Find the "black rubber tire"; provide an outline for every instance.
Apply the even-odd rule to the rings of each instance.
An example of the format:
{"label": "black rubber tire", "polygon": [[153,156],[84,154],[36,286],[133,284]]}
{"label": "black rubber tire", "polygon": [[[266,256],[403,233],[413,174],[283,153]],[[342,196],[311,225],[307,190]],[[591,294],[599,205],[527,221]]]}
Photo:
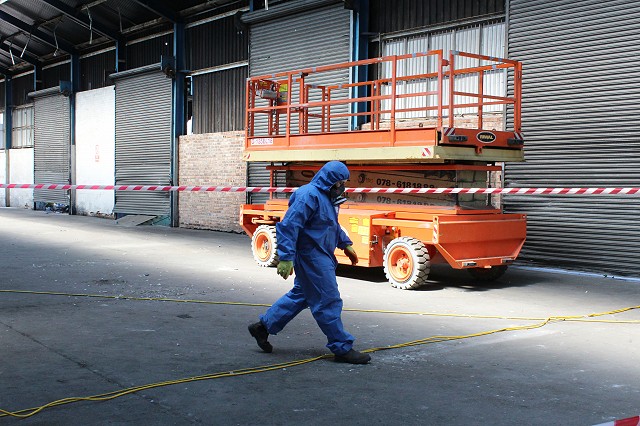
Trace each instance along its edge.
{"label": "black rubber tire", "polygon": [[472,268],[466,269],[473,279],[478,282],[486,283],[494,281],[501,277],[508,269],[508,265],[502,265],[489,268]]}
{"label": "black rubber tire", "polygon": [[[385,249],[383,261],[385,275],[393,287],[405,290],[416,289],[426,284],[430,270],[430,256],[425,246],[420,240],[410,237],[400,237],[391,241]],[[403,264],[408,266],[403,269]]]}
{"label": "black rubber tire", "polygon": [[253,234],[251,246],[254,259],[260,267],[272,267],[277,265],[279,261],[277,250],[278,247],[275,226],[267,225],[260,225]]}

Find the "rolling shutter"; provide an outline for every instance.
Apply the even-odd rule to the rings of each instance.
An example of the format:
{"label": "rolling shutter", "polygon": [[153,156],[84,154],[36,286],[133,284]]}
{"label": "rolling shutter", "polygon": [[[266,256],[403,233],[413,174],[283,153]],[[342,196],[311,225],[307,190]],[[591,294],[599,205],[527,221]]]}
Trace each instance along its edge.
{"label": "rolling shutter", "polygon": [[[34,98],[34,183],[39,184],[43,183],[50,184],[70,184],[70,99],[60,93],[60,89],[57,87],[36,92],[30,93],[30,96]],[[69,191],[63,190],[42,190],[34,189],[34,202],[56,203],[70,205]]]}
{"label": "rolling shutter", "polygon": [[[115,185],[171,185],[171,155],[172,81],[159,71],[156,65],[153,71],[127,74],[121,77],[114,75],[116,95]],[[132,191],[128,192],[116,191],[114,212],[120,214],[140,214],[161,216],[169,215],[171,211],[170,194],[166,192]]]}
{"label": "rolling shutter", "polygon": [[[640,3],[628,0],[511,0],[509,10],[509,57],[523,62],[523,94],[522,117],[526,164],[505,164],[506,185],[514,187],[637,187],[640,182],[640,125],[637,118],[640,111],[640,72],[636,41],[640,39]],[[505,196],[505,208],[528,214],[528,238],[520,258],[551,265],[618,275],[640,276],[640,227],[637,196],[605,196]]]}
{"label": "rolling shutter", "polygon": [[[250,76],[254,76],[350,61],[351,39],[350,31],[351,12],[345,9],[342,2],[333,5],[331,1],[306,1],[307,9],[302,10],[293,7],[295,2],[285,3],[280,6],[280,12],[276,6],[268,10],[276,17],[270,20],[267,11],[254,12],[254,18],[242,19],[250,23],[250,55],[249,68]],[[350,80],[348,68],[309,76],[305,83],[320,85],[348,84]],[[269,186],[269,174],[264,172],[265,163],[249,164],[249,185],[254,186]],[[338,120],[332,120],[331,127],[332,131],[349,130],[349,118]],[[269,197],[264,194],[250,194],[251,203],[263,202]],[[320,121],[309,120],[309,132],[316,132],[320,130]],[[348,112],[348,105],[332,107],[332,113],[338,114]],[[334,93],[331,99],[341,99],[348,98],[348,90]],[[292,115],[292,128],[296,129],[298,125],[297,116]],[[295,89],[292,93],[292,98],[297,102],[299,94]],[[257,119],[256,128],[260,131],[261,122]],[[310,101],[322,100],[311,95]],[[288,6],[292,10],[283,10]],[[281,130],[284,134],[284,123]]]}

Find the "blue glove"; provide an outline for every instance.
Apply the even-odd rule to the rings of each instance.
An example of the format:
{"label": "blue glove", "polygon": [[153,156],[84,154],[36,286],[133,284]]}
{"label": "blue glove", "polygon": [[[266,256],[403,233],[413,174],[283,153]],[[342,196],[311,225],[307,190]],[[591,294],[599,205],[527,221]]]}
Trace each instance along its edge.
{"label": "blue glove", "polygon": [[287,279],[293,272],[293,261],[280,261],[277,266],[277,273],[285,279]]}

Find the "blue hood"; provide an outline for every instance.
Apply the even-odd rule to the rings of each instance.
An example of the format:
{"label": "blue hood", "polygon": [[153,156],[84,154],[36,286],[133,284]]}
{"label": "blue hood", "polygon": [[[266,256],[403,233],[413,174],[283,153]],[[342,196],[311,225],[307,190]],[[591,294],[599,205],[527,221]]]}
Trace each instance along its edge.
{"label": "blue hood", "polygon": [[326,192],[337,182],[343,180],[348,180],[350,175],[349,171],[346,165],[339,161],[330,161],[323,166],[313,178],[310,184],[315,186]]}

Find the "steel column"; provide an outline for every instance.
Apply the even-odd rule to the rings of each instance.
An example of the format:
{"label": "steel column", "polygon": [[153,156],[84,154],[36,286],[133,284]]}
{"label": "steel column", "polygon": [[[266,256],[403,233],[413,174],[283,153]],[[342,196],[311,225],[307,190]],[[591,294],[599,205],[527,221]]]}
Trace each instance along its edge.
{"label": "steel column", "polygon": [[[4,98],[5,112],[4,122],[5,138],[4,144],[5,150],[5,182],[10,184],[10,150],[12,143],[12,77],[9,75],[5,75],[5,100]],[[5,189],[5,206],[10,207],[10,189]]]}
{"label": "steel column", "polygon": [[[172,122],[171,168],[171,181],[173,185],[178,185],[178,148],[179,136],[186,134],[186,98],[185,94],[186,86],[185,82],[186,78],[185,43],[185,26],[183,22],[176,22],[174,25],[174,44],[173,48],[175,59],[175,76],[172,83],[173,96],[172,113],[173,117]],[[171,227],[179,227],[179,220],[178,195],[171,193]]]}
{"label": "steel column", "polygon": [[[352,24],[353,28],[352,37],[352,61],[356,61],[368,59],[368,41],[367,37],[362,35],[369,31],[369,0],[358,0],[353,12]],[[366,82],[368,79],[368,66],[355,66],[352,78],[352,83]],[[362,85],[352,88],[352,96],[355,98],[362,98],[367,96],[367,86]],[[367,111],[367,102],[359,102],[352,105],[352,112],[356,114]],[[352,117],[351,130],[356,129],[366,121],[366,116],[356,116]]]}

